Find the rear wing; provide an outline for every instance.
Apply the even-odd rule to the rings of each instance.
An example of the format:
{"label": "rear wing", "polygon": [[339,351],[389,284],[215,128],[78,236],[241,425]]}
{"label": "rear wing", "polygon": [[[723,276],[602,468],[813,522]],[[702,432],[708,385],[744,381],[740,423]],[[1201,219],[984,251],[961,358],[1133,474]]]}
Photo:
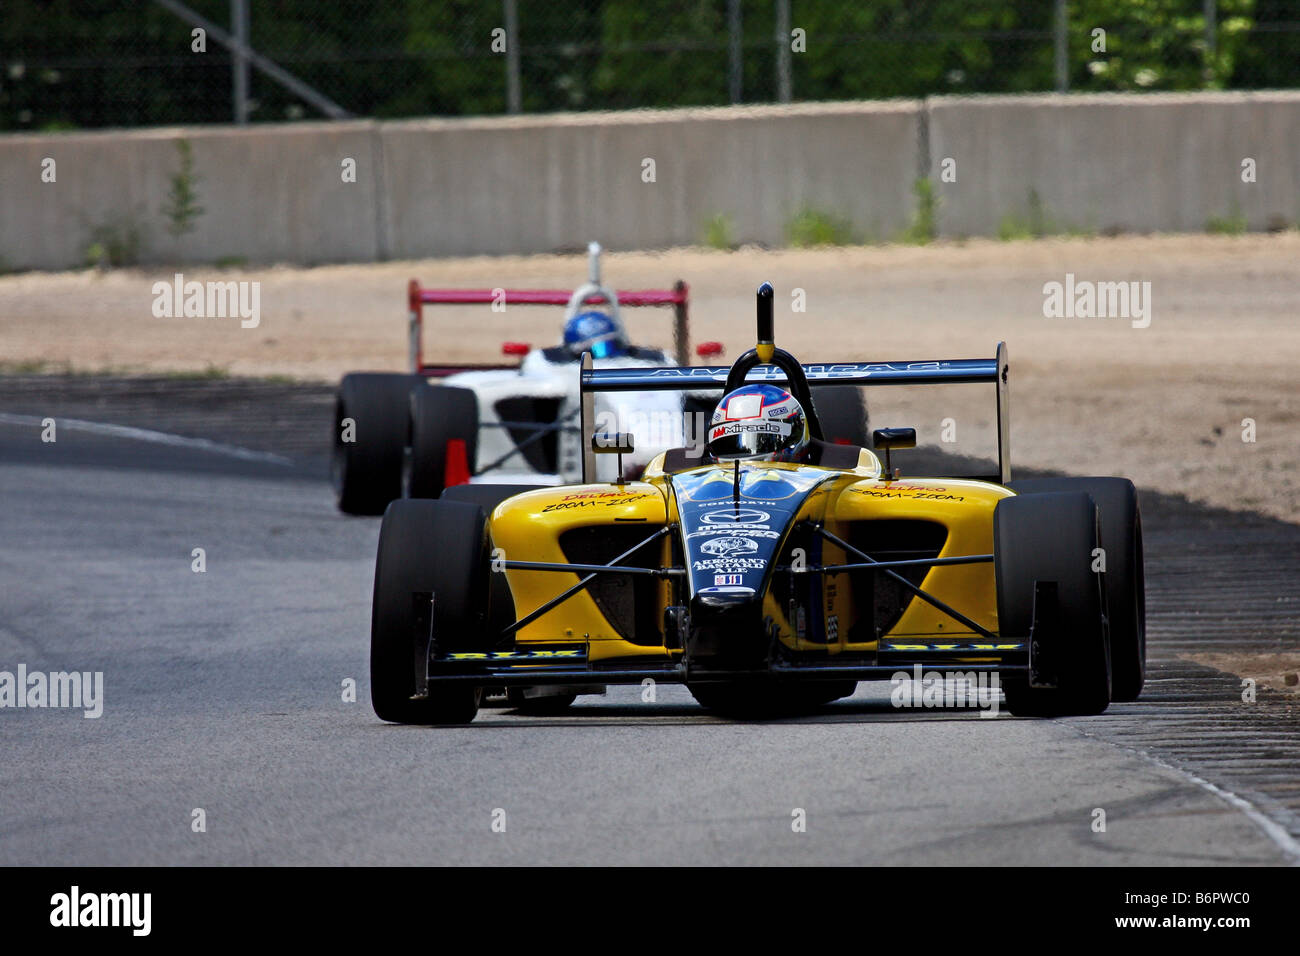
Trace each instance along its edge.
{"label": "rear wing", "polygon": [[570,313],[583,305],[606,303],[616,311],[624,307],[671,307],[674,315],[673,347],[676,361],[683,365],[689,362],[688,311],[688,285],[680,279],[668,290],[611,290],[600,284],[599,265],[600,246],[593,242],[589,247],[589,281],[575,291],[544,289],[436,289],[423,287],[413,278],[408,287],[409,327],[409,359],[412,372],[428,377],[443,377],[461,371],[507,369],[518,366],[499,363],[457,364],[425,364],[423,347],[424,305],[483,304],[495,306],[532,305],[566,306]]}
{"label": "rear wing", "polygon": [[[833,363],[801,365],[809,384],[855,386],[991,383],[996,386],[999,475],[1002,485],[1011,481],[1010,452],[1008,358],[1006,344],[999,342],[994,358],[882,363]],[[588,429],[594,421],[594,392],[655,390],[723,391],[731,369],[724,366],[690,366],[655,368],[593,368],[590,354],[584,354],[580,372],[581,422],[584,445],[584,482],[594,475],[594,455],[589,446]],[[757,365],[745,377],[745,383],[788,384],[788,375],[775,365]]]}

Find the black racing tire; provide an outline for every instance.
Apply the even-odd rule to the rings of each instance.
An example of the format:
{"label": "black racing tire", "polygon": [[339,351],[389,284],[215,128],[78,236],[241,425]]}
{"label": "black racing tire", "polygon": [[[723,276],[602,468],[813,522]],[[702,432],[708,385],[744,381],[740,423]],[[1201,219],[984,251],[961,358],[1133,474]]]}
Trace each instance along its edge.
{"label": "black racing tire", "polygon": [[1036,635],[1038,640],[1051,643],[1057,662],[1057,687],[1036,689],[1024,678],[1005,678],[1002,683],[1008,709],[1013,715],[1042,717],[1090,715],[1105,712],[1111,698],[1110,650],[1105,617],[1105,589],[1100,575],[1092,571],[1093,552],[1100,542],[1098,510],[1090,494],[1074,492],[1034,494],[1004,498],[994,511],[994,548],[999,632],[1004,639],[1028,641],[1033,621],[1035,581],[1056,581],[1060,615],[1060,632]]}
{"label": "black racing tire", "polygon": [[[466,503],[476,505],[489,517],[497,505],[506,499],[522,492],[551,486],[533,485],[479,484],[456,485],[444,490],[440,500]],[[492,634],[498,634],[516,620],[516,610],[506,577],[504,573],[493,576],[490,599],[490,617]]]}
{"label": "black racing tire", "polygon": [[522,689],[511,688],[507,690],[507,704],[521,713],[532,716],[555,716],[565,713],[576,700],[577,694],[568,694],[550,695],[542,697],[525,697]]}
{"label": "black racing tire", "polygon": [[473,647],[484,629],[483,610],[488,606],[489,570],[486,551],[486,520],[481,508],[467,503],[400,499],[387,506],[380,532],[372,609],[371,656],[371,696],[375,713],[385,721],[414,724],[453,724],[470,722],[478,711],[481,688],[460,683],[431,683],[427,699],[412,700],[425,635],[418,633],[415,593],[433,594],[433,632],[442,651]]}
{"label": "black racing tire", "polygon": [[[410,391],[424,382],[419,376],[393,373],[351,373],[343,377],[336,395],[331,474],[339,509],[345,513],[359,515],[382,515],[389,502],[401,496],[403,459],[408,429]],[[350,441],[345,441],[345,421],[351,419]]]}
{"label": "black racing tire", "polygon": [[1090,494],[1098,507],[1102,542],[1106,558],[1105,580],[1112,664],[1112,700],[1126,702],[1138,700],[1144,685],[1146,656],[1144,559],[1141,520],[1135,486],[1129,479],[1109,477],[1030,479],[1012,482],[1007,486],[1019,494],[1034,494],[1080,491]]}
{"label": "black racing tire", "polygon": [[422,384],[411,391],[409,398],[409,431],[407,439],[407,453],[403,462],[402,487],[405,498],[438,498],[444,490],[449,441],[464,441],[467,465],[472,474],[475,465],[478,428],[478,407],[476,394],[467,389],[448,386]]}
{"label": "black racing tire", "polygon": [[868,412],[861,389],[853,386],[814,386],[812,390],[813,401],[821,424],[825,441],[862,447],[869,447]]}

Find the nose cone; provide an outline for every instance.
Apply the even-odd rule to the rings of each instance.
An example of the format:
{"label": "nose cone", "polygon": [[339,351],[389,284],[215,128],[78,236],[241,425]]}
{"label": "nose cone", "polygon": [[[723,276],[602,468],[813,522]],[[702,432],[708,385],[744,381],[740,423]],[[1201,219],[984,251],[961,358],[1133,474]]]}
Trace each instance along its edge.
{"label": "nose cone", "polygon": [[691,626],[686,643],[686,652],[693,668],[701,671],[716,670],[747,670],[761,667],[770,650],[763,623],[761,595],[751,588],[736,586],[699,589],[691,602]]}

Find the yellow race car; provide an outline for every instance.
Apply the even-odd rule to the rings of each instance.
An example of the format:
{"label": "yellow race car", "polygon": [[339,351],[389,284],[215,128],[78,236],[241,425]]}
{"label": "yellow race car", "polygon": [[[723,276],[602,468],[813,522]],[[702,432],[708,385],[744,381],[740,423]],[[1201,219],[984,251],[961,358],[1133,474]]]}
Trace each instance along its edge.
{"label": "yellow race car", "polygon": [[[1001,343],[994,359],[802,365],[773,343],[772,286],[758,289],[758,344],[727,367],[593,369],[589,354],[581,364],[582,434],[591,436],[582,471],[592,477],[596,453],[620,455],[617,481],[539,488],[469,484],[449,489],[437,500],[397,499],[384,514],[376,562],[371,641],[371,700],[380,719],[405,723],[460,723],[474,719],[485,691],[504,691],[525,711],[558,712],[580,695],[618,684],[683,683],[706,708],[743,716],[812,708],[853,693],[857,682],[925,671],[994,676],[1013,715],[1050,716],[1100,713],[1114,700],[1135,700],[1142,689],[1145,664],[1143,557],[1140,518],[1132,482],[1117,477],[1010,481],[1007,352]],[[890,456],[916,441],[914,428],[879,429],[872,435],[876,451],[823,441],[810,384],[859,385],[993,383],[998,403],[998,474],[898,478]],[[796,458],[712,454],[713,445],[674,449],[657,456],[636,480],[624,477],[620,458],[634,449],[633,435],[591,431],[595,392],[712,389],[729,396],[757,383],[785,388],[794,401],[741,420],[717,413],[711,435],[766,435],[785,406],[802,409],[806,434]]]}

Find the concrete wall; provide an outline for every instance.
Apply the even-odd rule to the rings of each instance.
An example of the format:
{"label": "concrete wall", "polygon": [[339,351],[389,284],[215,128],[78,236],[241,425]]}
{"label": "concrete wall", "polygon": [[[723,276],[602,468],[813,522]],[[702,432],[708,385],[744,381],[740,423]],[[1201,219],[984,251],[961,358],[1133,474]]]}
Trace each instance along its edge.
{"label": "concrete wall", "polygon": [[[427,121],[320,123],[245,128],[214,127],[0,137],[0,267],[61,269],[80,265],[95,226],[132,221],[143,228],[145,261],[211,261],[226,257],[303,263],[577,249],[594,237],[613,250],[697,243],[709,217],[728,214],[740,241],[782,245],[787,221],[805,204],[850,219],[860,237],[891,238],[912,217],[914,180],[929,171],[939,198],[939,228],[943,235],[995,234],[1004,216],[1026,213],[1031,190],[1039,195],[1049,220],[1061,227],[1150,231],[1203,230],[1209,217],[1243,214],[1253,230],[1300,219],[1300,93],[990,97]],[[192,234],[173,240],[162,212],[181,137],[192,142],[203,214]],[[940,182],[941,162],[947,156],[957,160],[957,182]],[[57,182],[41,183],[41,161],[48,156],[57,162]],[[1256,159],[1258,182],[1241,183],[1243,157]],[[357,182],[341,182],[341,162],[356,159]],[[642,181],[643,160],[655,160],[655,182]]]}
{"label": "concrete wall", "polygon": [[[786,222],[805,204],[837,211],[862,228],[891,232],[903,227],[910,214],[911,196],[895,187],[916,177],[918,103],[872,103],[579,115],[545,118],[389,123],[382,130],[386,187],[391,197],[388,251],[394,257],[475,253],[517,253],[581,247],[590,236],[612,249],[659,247],[699,242],[706,219],[722,213],[732,217],[737,240],[782,244]],[[653,159],[655,182],[643,181],[644,161]]]}
{"label": "concrete wall", "polygon": [[[1038,194],[1048,218],[1061,228],[1134,231],[1201,231],[1210,217],[1244,216],[1250,229],[1262,230],[1282,222],[1295,225],[1300,213],[1300,92],[937,98],[927,101],[931,171],[939,197],[942,235],[995,234],[1004,215],[1026,215],[1031,190]],[[941,183],[938,174],[944,157],[956,159],[957,183]],[[1242,182],[1242,159],[1255,159],[1257,182]]]}
{"label": "concrete wall", "polygon": [[[0,259],[7,268],[57,269],[80,265],[93,230],[104,223],[135,223],[140,227],[146,260],[179,261],[243,257],[251,261],[310,262],[371,259],[377,256],[376,221],[380,204],[374,176],[358,176],[357,184],[343,184],[340,174],[342,157],[356,158],[359,167],[373,166],[379,131],[373,123],[342,123],[243,129],[203,128],[0,137]],[[194,232],[176,239],[167,232],[168,221],[161,211],[170,189],[170,177],[181,165],[175,142],[183,137],[192,143],[199,203],[204,209]],[[55,159],[56,182],[41,182],[42,159]]]}

